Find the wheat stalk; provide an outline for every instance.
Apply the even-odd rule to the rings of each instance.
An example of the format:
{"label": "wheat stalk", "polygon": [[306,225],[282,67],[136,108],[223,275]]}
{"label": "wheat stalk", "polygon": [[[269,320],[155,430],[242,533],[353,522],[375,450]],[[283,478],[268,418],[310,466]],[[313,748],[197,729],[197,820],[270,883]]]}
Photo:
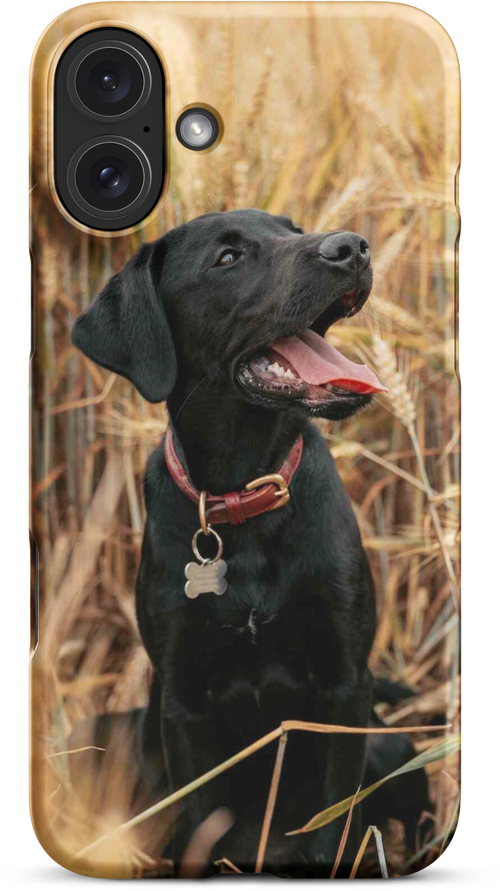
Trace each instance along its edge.
{"label": "wheat stalk", "polygon": [[422,332],[424,325],[418,316],[414,315],[403,307],[390,301],[376,293],[371,295],[371,302],[372,308],[378,313],[400,328],[409,331],[417,333]]}
{"label": "wheat stalk", "polygon": [[398,228],[386,241],[377,253],[375,267],[376,275],[379,280],[385,276],[404,248],[413,229],[419,217],[419,213],[415,212],[407,224]]}
{"label": "wheat stalk", "polygon": [[365,112],[372,117],[376,125],[382,140],[386,145],[391,155],[398,157],[409,165],[413,172],[417,173],[415,162],[415,158],[412,146],[407,138],[401,130],[395,128],[390,121],[379,103],[370,96],[365,94],[354,96],[353,98],[359,109]]}
{"label": "wheat stalk", "polygon": [[403,374],[398,368],[396,355],[388,342],[382,339],[379,334],[374,333],[372,347],[375,362],[381,378],[389,390],[387,397],[394,413],[401,421],[408,430],[416,422],[416,408]]}
{"label": "wheat stalk", "polygon": [[376,332],[373,336],[373,353],[378,370],[382,379],[389,389],[387,396],[393,411],[407,429],[413,445],[420,473],[427,497],[429,511],[442,553],[452,596],[458,610],[459,596],[457,580],[447,542],[442,526],[438,511],[434,502],[434,493],[429,480],[415,425],[417,414],[415,404],[402,373],[398,368],[396,356],[388,343],[381,338]]}
{"label": "wheat stalk", "polygon": [[236,161],[233,167],[233,199],[235,208],[244,208],[248,206],[249,182],[249,166],[248,162],[244,160]]}
{"label": "wheat stalk", "polygon": [[357,177],[351,180],[339,196],[329,200],[317,222],[317,228],[321,231],[339,228],[353,217],[359,209],[366,201],[374,186],[371,177],[366,176],[364,177]]}
{"label": "wheat stalk", "polygon": [[252,130],[263,111],[269,89],[274,59],[274,52],[268,47],[264,52],[264,69],[260,79],[258,87],[253,99],[252,106],[247,121],[248,132]]}

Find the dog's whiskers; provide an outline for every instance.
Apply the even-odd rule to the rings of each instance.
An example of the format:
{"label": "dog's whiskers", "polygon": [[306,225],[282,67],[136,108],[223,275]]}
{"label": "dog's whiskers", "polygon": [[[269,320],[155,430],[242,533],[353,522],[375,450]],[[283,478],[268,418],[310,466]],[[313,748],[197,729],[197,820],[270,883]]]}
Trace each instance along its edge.
{"label": "dog's whiskers", "polygon": [[174,420],[177,421],[181,413],[189,400],[200,386],[209,379],[208,373],[202,380],[198,382],[190,392],[182,404],[179,410],[176,415]]}

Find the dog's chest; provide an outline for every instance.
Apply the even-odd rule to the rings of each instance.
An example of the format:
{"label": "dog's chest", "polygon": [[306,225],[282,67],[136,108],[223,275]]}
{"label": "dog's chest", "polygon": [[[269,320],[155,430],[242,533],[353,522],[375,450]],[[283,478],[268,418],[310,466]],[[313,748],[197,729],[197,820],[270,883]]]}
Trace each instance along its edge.
{"label": "dog's chest", "polygon": [[249,612],[242,610],[239,615],[235,616],[233,620],[225,622],[222,626],[222,630],[234,633],[242,643],[250,643],[256,647],[266,631],[265,627],[279,619],[279,613],[268,613],[264,611],[260,611],[256,608],[251,608]]}
{"label": "dog's chest", "polygon": [[256,689],[270,684],[299,686],[308,685],[316,674],[315,666],[321,649],[327,648],[331,653],[332,643],[331,626],[324,604],[314,599],[311,604],[299,599],[279,609],[241,606],[230,611],[219,612],[207,611],[203,620],[187,627],[181,643],[183,651],[191,652],[191,664],[196,661],[199,676],[204,678],[207,689],[219,690],[228,685],[248,685]]}

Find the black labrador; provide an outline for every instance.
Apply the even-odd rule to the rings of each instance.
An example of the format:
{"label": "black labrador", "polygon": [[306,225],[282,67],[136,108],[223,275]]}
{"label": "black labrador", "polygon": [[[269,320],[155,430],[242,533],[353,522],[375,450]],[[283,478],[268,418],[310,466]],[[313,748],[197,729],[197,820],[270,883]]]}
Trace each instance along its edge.
{"label": "black labrador", "polygon": [[[276,472],[301,433],[304,441],[303,457],[291,483],[289,503],[238,525],[218,525],[227,564],[227,592],[220,597],[208,592],[193,600],[185,597],[185,565],[194,560],[190,542],[199,525],[198,509],[177,486],[166,466],[163,444],[150,458],[145,477],[147,519],[137,589],[137,610],[141,634],[155,671],[150,705],[142,728],[143,770],[160,763],[165,792],[184,786],[289,719],[364,728],[371,722],[372,681],[367,662],[375,629],[375,605],[372,579],[354,515],[325,440],[309,418],[345,419],[364,407],[382,386],[366,367],[355,365],[327,345],[323,335],[332,324],[359,311],[367,299],[373,282],[368,242],[352,232],[305,234],[287,218],[254,209],[204,215],[143,246],[73,326],[72,342],[95,362],[131,380],[146,400],[167,403],[177,451],[195,489],[218,495],[243,490],[250,481]],[[328,875],[339,845],[344,818],[308,835],[286,836],[321,810],[352,795],[364,779],[367,736],[295,731],[289,739],[264,869],[294,876]],[[219,806],[227,806],[234,815],[234,826],[221,843],[221,853],[252,872],[276,753],[274,743],[219,776],[186,798],[175,841],[176,862],[199,824]],[[347,869],[359,844],[359,811],[357,807],[344,858]]]}

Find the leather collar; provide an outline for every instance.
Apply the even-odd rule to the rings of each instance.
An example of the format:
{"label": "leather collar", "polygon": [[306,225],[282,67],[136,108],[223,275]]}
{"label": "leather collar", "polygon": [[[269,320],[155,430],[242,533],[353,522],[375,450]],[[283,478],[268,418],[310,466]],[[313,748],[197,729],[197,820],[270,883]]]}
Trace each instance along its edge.
{"label": "leather collar", "polygon": [[[233,525],[239,525],[256,516],[284,506],[290,499],[288,488],[301,460],[303,449],[303,436],[299,435],[287,457],[277,473],[265,475],[247,484],[244,490],[232,492],[219,496],[206,493],[206,518],[210,524],[229,523]],[[173,430],[171,426],[167,431],[165,442],[165,459],[170,474],[178,487],[192,502],[199,505],[202,493],[195,489],[177,454],[175,447]]]}

